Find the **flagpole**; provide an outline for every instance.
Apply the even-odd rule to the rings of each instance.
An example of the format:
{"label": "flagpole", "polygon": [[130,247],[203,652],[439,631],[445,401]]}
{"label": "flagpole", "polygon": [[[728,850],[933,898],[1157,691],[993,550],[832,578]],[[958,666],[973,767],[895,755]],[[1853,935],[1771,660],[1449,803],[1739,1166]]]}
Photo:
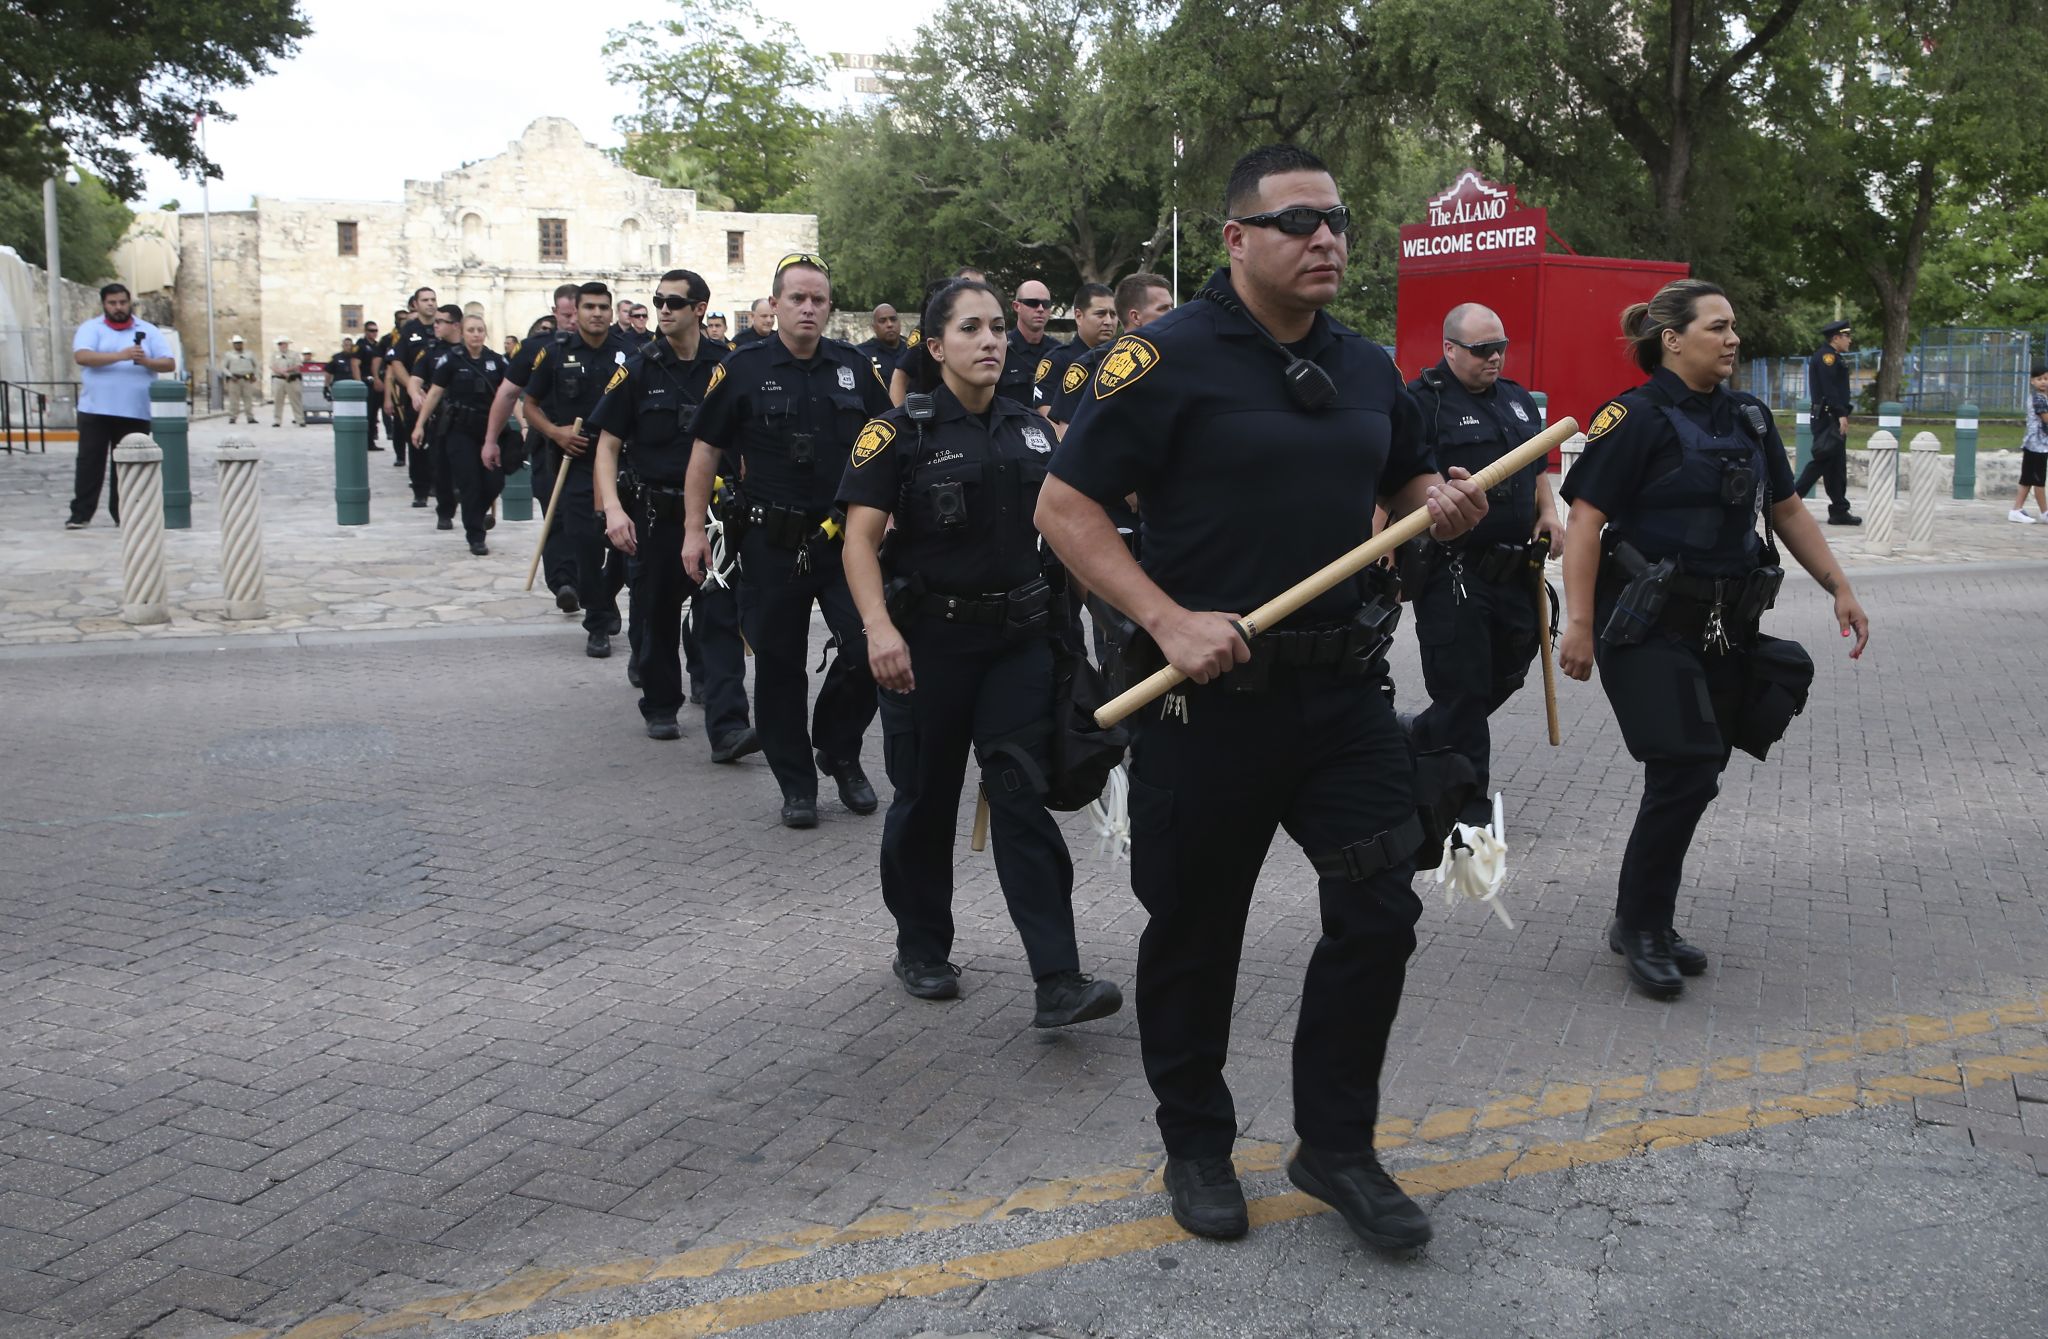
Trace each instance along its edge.
{"label": "flagpole", "polygon": [[1174,169],[1172,177],[1173,208],[1172,215],[1172,289],[1174,305],[1178,306],[1180,302],[1179,279],[1179,235],[1177,202],[1178,184],[1178,171],[1183,149],[1183,139],[1176,130],[1173,138],[1174,158]]}
{"label": "flagpole", "polygon": [[204,265],[208,336],[207,391],[206,407],[211,411],[219,363],[215,319],[209,192],[205,164],[205,134],[204,115],[203,111],[197,115],[202,163],[199,169],[199,183],[201,188],[204,252]]}

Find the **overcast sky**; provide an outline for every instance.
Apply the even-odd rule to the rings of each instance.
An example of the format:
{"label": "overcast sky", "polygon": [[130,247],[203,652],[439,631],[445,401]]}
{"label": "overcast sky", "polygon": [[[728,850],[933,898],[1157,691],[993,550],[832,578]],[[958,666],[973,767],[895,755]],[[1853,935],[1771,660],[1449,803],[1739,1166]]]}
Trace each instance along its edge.
{"label": "overcast sky", "polygon": [[[230,91],[219,99],[237,119],[207,126],[207,151],[225,175],[209,185],[212,209],[246,209],[253,194],[295,198],[399,200],[406,179],[432,178],[467,162],[499,153],[538,115],[566,116],[600,147],[620,142],[612,121],[635,106],[632,92],[606,82],[600,50],[610,29],[673,12],[664,0],[617,0],[584,8],[536,0],[384,9],[336,0],[302,0],[313,29],[295,57],[246,89]],[[755,0],[760,11],[793,24],[813,54],[906,49],[930,6],[906,1]],[[152,208],[175,198],[188,210],[200,206],[198,183],[155,158],[145,158],[148,186],[137,208]],[[435,89],[439,106],[428,103],[424,88]]]}

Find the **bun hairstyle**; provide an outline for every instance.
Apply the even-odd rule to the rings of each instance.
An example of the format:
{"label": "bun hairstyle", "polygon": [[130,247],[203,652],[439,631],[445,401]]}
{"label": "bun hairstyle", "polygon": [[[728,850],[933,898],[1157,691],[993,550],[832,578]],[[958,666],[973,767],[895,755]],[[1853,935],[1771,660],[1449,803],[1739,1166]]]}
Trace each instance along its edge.
{"label": "bun hairstyle", "polygon": [[970,292],[984,293],[995,300],[1000,310],[1003,298],[991,284],[977,279],[954,279],[941,284],[927,299],[922,314],[922,337],[906,370],[910,392],[931,393],[942,381],[941,366],[929,351],[933,338],[941,334],[954,312],[961,297]]}
{"label": "bun hairstyle", "polygon": [[1662,364],[1664,353],[1660,335],[1667,330],[1683,332],[1697,319],[1699,300],[1709,296],[1726,296],[1724,289],[1708,281],[1690,278],[1675,281],[1664,286],[1647,302],[1634,303],[1624,309],[1621,318],[1621,331],[1639,368],[1646,373],[1654,372]]}

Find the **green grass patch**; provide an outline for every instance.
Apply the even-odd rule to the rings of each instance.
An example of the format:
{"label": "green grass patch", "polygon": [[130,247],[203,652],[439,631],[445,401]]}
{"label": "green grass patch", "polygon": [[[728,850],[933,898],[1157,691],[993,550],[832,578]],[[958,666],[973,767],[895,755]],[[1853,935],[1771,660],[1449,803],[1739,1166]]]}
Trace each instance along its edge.
{"label": "green grass patch", "polygon": [[[2019,449],[2025,422],[2018,417],[1980,418],[1977,447],[1980,452]],[[1897,433],[1901,450],[1909,449],[1913,438],[1922,432],[1932,432],[1940,442],[1943,454],[1954,454],[1955,419],[1907,415]],[[1876,417],[1851,416],[1848,439],[1852,449],[1861,449],[1878,427]],[[1775,415],[1781,434],[1789,447],[1795,445],[1796,426],[1792,412],[1782,411]]]}

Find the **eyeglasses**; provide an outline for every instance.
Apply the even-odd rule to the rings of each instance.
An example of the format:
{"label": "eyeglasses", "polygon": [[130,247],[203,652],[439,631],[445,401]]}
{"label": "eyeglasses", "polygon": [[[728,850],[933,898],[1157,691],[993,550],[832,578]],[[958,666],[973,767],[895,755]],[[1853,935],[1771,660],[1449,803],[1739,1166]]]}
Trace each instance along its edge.
{"label": "eyeglasses", "polygon": [[809,253],[790,253],[777,262],[776,269],[777,274],[794,265],[804,265],[812,267],[829,274],[829,267],[816,255]]}
{"label": "eyeglasses", "polygon": [[692,299],[682,294],[656,294],[652,300],[652,304],[655,308],[676,311],[684,310],[695,304]]}
{"label": "eyeglasses", "polygon": [[1511,341],[1505,338],[1499,340],[1469,343],[1446,336],[1447,341],[1483,360],[1487,360],[1505,353]]}
{"label": "eyeglasses", "polygon": [[1050,298],[1025,298],[1019,297],[1014,299],[1016,305],[1038,309],[1048,309],[1051,304]]}
{"label": "eyeglasses", "polygon": [[1350,212],[1347,206],[1339,205],[1327,209],[1299,206],[1236,218],[1230,221],[1249,226],[1274,227],[1287,235],[1305,237],[1313,235],[1325,223],[1334,235],[1343,236],[1348,234],[1350,226]]}

